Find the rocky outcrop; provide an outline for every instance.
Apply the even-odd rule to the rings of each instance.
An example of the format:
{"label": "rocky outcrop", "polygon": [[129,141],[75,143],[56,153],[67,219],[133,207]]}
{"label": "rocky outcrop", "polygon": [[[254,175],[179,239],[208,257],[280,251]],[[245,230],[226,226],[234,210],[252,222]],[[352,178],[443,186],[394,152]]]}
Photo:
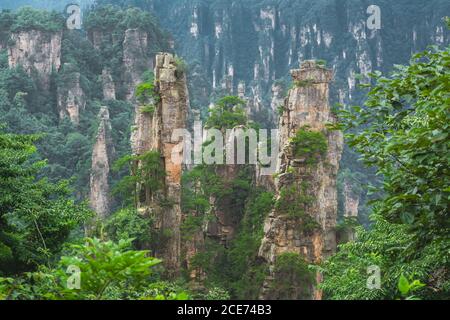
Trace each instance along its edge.
{"label": "rocky outcrop", "polygon": [[90,207],[96,212],[98,220],[103,221],[110,213],[110,201],[110,188],[108,179],[110,172],[110,167],[114,150],[111,138],[111,126],[108,108],[106,107],[101,107],[98,117],[100,122],[97,135],[93,149],[92,156],[92,163],[90,179]]}
{"label": "rocky outcrop", "polygon": [[59,70],[61,63],[61,48],[62,32],[48,32],[36,30],[29,30],[10,34],[10,39],[8,49],[8,59],[10,68],[14,68],[20,66],[29,74],[35,78],[36,82],[40,84],[44,90],[48,90],[50,87],[51,72]]}
{"label": "rocky outcrop", "polygon": [[[318,65],[313,61],[307,61],[302,64],[301,69],[291,71],[295,86],[289,92],[284,104],[284,111],[280,119],[279,130],[279,140],[281,151],[279,155],[276,184],[277,194],[277,204],[265,223],[265,234],[260,248],[259,255],[269,266],[270,272],[261,294],[262,298],[278,298],[272,289],[277,275],[274,267],[279,256],[284,253],[296,253],[308,263],[317,263],[334,252],[336,247],[335,229],[337,218],[337,193],[336,182],[343,145],[343,138],[340,132],[326,130],[326,124],[335,121],[329,107],[329,83],[332,78],[332,72]],[[295,147],[292,138],[303,128],[307,128],[313,132],[321,132],[326,139],[327,147],[326,154],[322,155],[318,161],[312,165],[308,158],[296,156]],[[320,294],[312,284],[305,284],[311,287],[306,289],[310,293],[308,298],[320,298]],[[294,212],[286,213],[285,207],[294,208]],[[289,297],[293,299],[306,298],[295,296]]]}
{"label": "rocky outcrop", "polygon": [[272,86],[272,94],[271,107],[273,114],[278,114],[278,112],[279,108],[283,106],[285,97],[285,88],[284,84],[279,82],[275,82]]}
{"label": "rocky outcrop", "polygon": [[350,225],[346,225],[349,223],[352,224],[357,222],[359,217],[359,208],[361,200],[360,197],[360,192],[355,191],[355,183],[345,178],[343,182],[342,197],[344,213],[344,220],[345,224],[344,227],[339,230],[338,237],[338,243],[344,243],[355,240],[356,234],[354,226]]}
{"label": "rocky outcrop", "polygon": [[[79,72],[69,72],[61,75],[61,81],[58,85],[57,90],[57,103],[59,114],[60,119],[67,117],[75,124],[79,124],[80,118],[80,113],[85,109],[86,103],[86,98],[83,90],[81,86],[81,76]],[[70,69],[69,64],[65,64],[64,68],[65,70]]]}
{"label": "rocky outcrop", "polygon": [[112,76],[109,70],[105,69],[102,72],[102,77],[103,95],[103,99],[106,100],[115,100],[116,98],[116,93],[115,84],[113,80]]}
{"label": "rocky outcrop", "polygon": [[[210,215],[215,218],[207,222],[206,236],[216,240],[227,248],[229,243],[234,237],[240,221],[237,217],[239,216],[236,211],[240,209],[234,206],[235,199],[231,196],[226,195],[218,197],[213,196],[210,198],[211,210]],[[222,182],[225,190],[231,189],[233,181],[237,178],[243,166],[241,165],[220,165],[216,167],[215,172]]]}
{"label": "rocky outcrop", "polygon": [[344,216],[347,218],[358,218],[360,199],[359,194],[358,194],[353,190],[353,186],[351,182],[345,179],[344,184],[343,190],[344,208]]}
{"label": "rocky outcrop", "polygon": [[180,205],[181,201],[181,178],[183,166],[172,157],[172,152],[182,158],[183,156],[183,148],[178,149],[184,137],[171,138],[174,130],[186,128],[186,119],[189,108],[189,100],[185,73],[179,70],[174,56],[167,53],[161,53],[156,56],[155,79],[155,85],[158,97],[154,102],[156,110],[151,114],[137,110],[134,131],[132,137],[133,152],[137,155],[142,155],[149,151],[158,151],[161,157],[161,165],[166,172],[163,183],[163,189],[158,195],[141,199],[139,205],[139,211],[145,215],[152,215],[155,219],[155,229],[164,237],[164,243],[159,243],[153,249],[156,256],[162,258],[169,276],[175,276],[179,273],[181,264],[181,236],[180,231],[182,216]]}
{"label": "rocky outcrop", "polygon": [[123,64],[125,69],[124,74],[124,84],[126,91],[126,98],[128,101],[132,101],[134,97],[134,91],[137,84],[142,81],[141,76],[145,71],[153,69],[153,60],[149,54],[148,34],[140,29],[126,29],[123,45]]}

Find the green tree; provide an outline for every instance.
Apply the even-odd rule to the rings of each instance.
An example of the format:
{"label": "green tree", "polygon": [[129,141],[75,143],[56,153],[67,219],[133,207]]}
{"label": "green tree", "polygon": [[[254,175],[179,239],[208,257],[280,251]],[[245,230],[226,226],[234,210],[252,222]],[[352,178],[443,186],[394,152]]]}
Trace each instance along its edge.
{"label": "green tree", "polygon": [[[379,192],[383,195],[373,202],[374,222],[373,229],[369,231],[359,230],[356,242],[342,246],[339,253],[325,264],[323,271],[325,275],[323,287],[329,298],[344,299],[348,298],[361,299],[373,298],[390,299],[397,297],[397,281],[403,273],[427,285],[417,296],[427,298],[449,298],[449,282],[450,242],[448,238],[450,224],[449,213],[450,188],[448,151],[450,147],[449,133],[450,47],[443,50],[433,47],[428,50],[413,56],[409,66],[397,66],[395,72],[389,77],[383,77],[379,72],[373,75],[376,81],[370,92],[364,108],[356,107],[351,111],[341,112],[341,121],[337,128],[345,130],[348,143],[358,151],[366,165],[375,167],[379,176],[384,177],[380,188],[373,188],[372,192]],[[383,273],[382,290],[369,291],[365,285],[367,266],[378,265]],[[362,132],[355,132],[362,127]]]}
{"label": "green tree", "polygon": [[78,205],[71,198],[71,191],[66,181],[57,184],[53,184],[44,179],[35,178],[45,166],[45,162],[32,162],[32,157],[36,150],[34,143],[38,137],[0,133],[0,273],[6,274],[22,272],[33,268],[40,264],[49,263],[60,250],[72,231],[81,226],[83,222],[90,217],[91,212],[85,204]]}
{"label": "green tree", "polygon": [[241,99],[237,97],[233,96],[227,96],[218,100],[215,105],[210,111],[210,115],[206,123],[206,128],[213,128],[221,130],[228,129],[232,129],[237,126],[247,124],[247,117],[244,110],[245,102]]}
{"label": "green tree", "polygon": [[[128,299],[187,299],[188,295],[168,284],[161,283],[152,277],[156,266],[162,261],[148,256],[148,251],[140,251],[130,250],[131,240],[121,240],[116,243],[87,238],[83,243],[70,245],[68,254],[62,257],[55,268],[42,267],[37,272],[29,273],[24,277],[15,279],[9,278],[0,278],[0,299],[27,300],[31,299],[48,300],[89,300]],[[76,276],[80,276],[78,283]]]}

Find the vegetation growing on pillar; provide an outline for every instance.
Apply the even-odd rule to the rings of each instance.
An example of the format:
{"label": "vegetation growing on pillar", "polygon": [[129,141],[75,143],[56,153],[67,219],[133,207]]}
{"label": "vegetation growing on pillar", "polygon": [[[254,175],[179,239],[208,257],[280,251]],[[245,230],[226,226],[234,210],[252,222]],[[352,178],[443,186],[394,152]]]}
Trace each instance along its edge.
{"label": "vegetation growing on pillar", "polygon": [[185,60],[178,56],[176,56],[175,59],[176,68],[177,76],[179,77],[186,74],[188,71],[188,65]]}
{"label": "vegetation growing on pillar", "polygon": [[206,128],[213,128],[221,130],[228,129],[232,129],[240,125],[246,125],[248,121],[247,117],[244,110],[244,106],[246,105],[246,102],[239,98],[234,96],[227,96],[218,100],[215,105],[210,111],[210,115],[206,123]]}
{"label": "vegetation growing on pillar", "polygon": [[145,81],[139,84],[136,88],[136,94],[135,92],[136,100],[139,102],[140,106],[139,112],[152,116],[156,110],[156,106],[160,101],[160,97],[155,87],[154,82],[154,77],[153,73],[144,73]]}
{"label": "vegetation growing on pillar", "polygon": [[280,300],[297,298],[295,299],[310,299],[312,288],[315,282],[314,272],[309,269],[309,265],[299,254],[293,253],[283,253],[276,258],[274,270],[274,279],[270,288],[272,296]]}
{"label": "vegetation growing on pillar", "polygon": [[161,156],[159,152],[155,151],[150,151],[140,155],[127,155],[116,161],[112,170],[119,171],[125,168],[128,170],[129,174],[121,179],[114,188],[113,193],[118,194],[123,193],[132,195],[135,208],[141,200],[145,203],[149,203],[149,202],[163,186],[163,180],[166,174],[161,162]]}
{"label": "vegetation growing on pillar", "polygon": [[8,31],[11,32],[18,32],[32,30],[37,30],[47,32],[55,32],[60,31],[63,29],[65,21],[63,15],[53,11],[52,12],[34,9],[30,7],[23,7],[15,12],[5,11],[0,12],[1,29],[1,33]]}
{"label": "vegetation growing on pillar", "polygon": [[314,79],[306,79],[304,80],[298,80],[294,81],[293,85],[297,88],[304,88],[312,86],[314,83]]}
{"label": "vegetation growing on pillar", "polygon": [[308,127],[303,127],[297,131],[296,135],[292,138],[291,142],[293,146],[293,150],[294,156],[298,159],[305,159],[306,164],[310,166],[314,166],[321,160],[325,157],[328,150],[328,142],[327,138],[324,133],[310,130]]}
{"label": "vegetation growing on pillar", "polygon": [[304,232],[311,232],[318,228],[319,226],[315,219],[308,214],[308,207],[312,205],[316,200],[313,196],[309,195],[310,189],[309,191],[310,186],[307,182],[303,182],[299,185],[293,185],[283,188],[280,193],[280,196],[275,205],[275,208],[279,214],[284,215],[293,219],[299,219],[299,231]]}
{"label": "vegetation growing on pillar", "polygon": [[217,286],[227,289],[233,299],[257,299],[264,280],[268,273],[267,266],[257,259],[257,255],[260,244],[263,237],[263,231],[264,219],[266,218],[273,206],[273,194],[262,190],[255,190],[248,201],[244,216],[241,221],[241,225],[235,238],[232,240],[227,248],[212,239],[206,239],[206,246],[204,251],[197,254],[191,262],[195,268],[200,268],[206,273],[207,277],[205,285],[210,288]]}

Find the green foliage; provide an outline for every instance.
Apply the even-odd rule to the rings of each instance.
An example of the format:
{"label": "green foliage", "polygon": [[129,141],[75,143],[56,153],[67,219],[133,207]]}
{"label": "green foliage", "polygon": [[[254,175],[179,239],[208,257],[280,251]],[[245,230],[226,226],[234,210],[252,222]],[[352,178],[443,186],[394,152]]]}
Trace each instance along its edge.
{"label": "green foliage", "polygon": [[[258,250],[264,234],[263,227],[265,219],[273,207],[274,202],[272,193],[261,191],[263,190],[253,190],[246,202],[247,202],[245,212],[238,226],[240,226],[235,238],[228,245],[228,249],[224,249],[223,245],[213,240],[207,240],[205,250],[199,253],[193,258],[191,262],[194,268],[200,268],[206,273],[207,277],[205,285],[213,290],[217,286],[226,290],[232,299],[258,299],[260,289],[268,271],[266,265],[257,259]],[[204,295],[199,298],[209,298]]]}
{"label": "green foliage", "polygon": [[125,156],[115,162],[112,170],[119,171],[124,168],[128,168],[130,175],[125,176],[114,188],[113,193],[118,194],[123,193],[133,195],[135,208],[140,197],[144,197],[144,200],[148,200],[159,190],[163,187],[163,179],[165,175],[165,171],[161,164],[161,157],[158,151],[150,151],[140,155],[133,156],[129,155]]}
{"label": "green foliage", "polygon": [[[124,31],[128,29],[140,29],[144,31],[148,31],[156,29],[156,19],[148,12],[146,12],[137,8],[132,8],[122,9],[119,7],[112,5],[101,5],[95,7],[93,11],[88,12],[84,24],[86,29],[91,30],[96,29],[110,32],[112,30],[119,30]],[[159,39],[154,39],[159,41],[162,37]]]}
{"label": "green foliage", "polygon": [[[449,264],[450,260],[449,250],[450,246],[446,238],[437,238],[419,251],[413,250],[416,244],[415,235],[410,233],[406,225],[389,223],[380,216],[374,216],[374,224],[369,232],[361,227],[357,227],[356,241],[341,245],[337,254],[329,259],[320,269],[324,276],[324,281],[321,285],[326,298],[340,300],[362,300],[395,299],[399,298],[398,282],[402,274],[406,274],[428,285],[419,292],[417,296],[424,299],[448,297],[450,283],[445,266]],[[374,265],[379,267],[381,271],[381,290],[371,290],[367,288],[368,273],[367,269]]]}
{"label": "green foliage", "polygon": [[210,208],[209,198],[213,195],[220,197],[224,196],[226,191],[224,187],[224,183],[211,166],[201,166],[196,167],[192,170],[183,174],[182,181],[183,186],[182,191],[182,208],[183,212],[192,212],[198,215],[204,215]]}
{"label": "green foliage", "polygon": [[247,124],[247,117],[244,110],[245,102],[239,98],[234,96],[226,96],[217,101],[214,107],[210,111],[210,116],[206,123],[206,128],[213,128],[221,130],[228,129],[232,129],[237,126]]}
{"label": "green foliage", "polygon": [[409,282],[407,278],[402,274],[399,280],[398,284],[398,288],[402,296],[403,297],[407,300],[421,300],[413,295],[412,294],[426,286],[422,283],[418,280],[415,280],[411,282]]}
{"label": "green foliage", "polygon": [[230,294],[224,289],[219,287],[215,287],[208,290],[208,293],[204,296],[202,300],[219,301],[223,301],[230,300]]}
{"label": "green foliage", "polygon": [[[0,291],[5,298],[22,300],[33,299],[56,300],[92,300],[115,299],[124,299],[131,298],[123,295],[131,290],[136,293],[144,289],[152,274],[152,268],[161,262],[157,259],[148,257],[148,252],[129,250],[131,240],[122,240],[118,243],[108,242],[103,242],[97,239],[86,239],[84,244],[75,244],[70,246],[70,255],[61,257],[56,269],[42,268],[38,272],[27,274],[26,277],[14,280],[10,279],[0,278]],[[67,284],[72,283],[72,274],[66,271],[73,265],[80,269],[80,289],[70,289]],[[120,291],[120,297],[115,296]],[[142,296],[139,298],[148,298]]]}
{"label": "green foliage", "polygon": [[304,182],[299,186],[295,185],[281,189],[280,196],[275,205],[275,208],[279,213],[287,216],[293,219],[299,219],[298,223],[300,231],[305,232],[311,232],[318,228],[319,226],[315,219],[308,214],[308,207],[314,204],[315,198],[308,194],[309,188],[308,183]]}
{"label": "green foliage", "polygon": [[314,80],[312,79],[308,79],[304,80],[298,80],[294,81],[294,86],[297,88],[303,88],[311,86],[314,84]]}
{"label": "green foliage", "polygon": [[244,216],[240,224],[241,225],[235,239],[231,242],[228,257],[230,272],[229,284],[228,285],[233,298],[242,299],[258,299],[261,287],[268,273],[267,266],[258,259],[258,252],[264,233],[264,221],[274,206],[274,194],[260,190],[254,190],[257,192],[252,192],[248,200]]}
{"label": "green foliage", "polygon": [[156,104],[159,103],[160,99],[153,82],[154,76],[152,72],[146,72],[143,76],[145,82],[139,84],[136,88],[135,94],[137,101],[141,104],[140,111],[142,113],[152,116],[156,110]]}
{"label": "green foliage", "polygon": [[311,296],[312,288],[315,282],[314,272],[310,270],[307,262],[299,255],[295,253],[283,253],[277,257],[274,270],[274,279],[270,289],[273,296],[280,300],[291,299],[295,297],[299,299],[307,299]]}
{"label": "green foliage", "polygon": [[[390,78],[383,77],[379,74],[374,75],[378,83],[371,89],[365,108],[355,107],[353,112],[342,112],[342,122],[340,127],[348,131],[347,137],[349,144],[362,154],[362,158],[367,165],[376,167],[378,174],[384,177],[383,189],[385,196],[377,202],[378,209],[391,222],[409,224],[425,241],[435,234],[444,234],[448,232],[449,166],[448,151],[450,144],[448,137],[449,125],[449,109],[448,98],[450,78],[450,50],[440,51],[435,48],[421,54],[415,55],[409,66],[398,66]],[[349,131],[356,127],[363,127],[364,131],[358,135]]]}
{"label": "green foliage", "polygon": [[180,75],[186,74],[188,70],[188,66],[185,60],[180,57],[176,56],[175,59],[175,63],[177,68],[176,69],[177,73]]}
{"label": "green foliage", "polygon": [[140,112],[148,115],[151,116],[153,115],[156,109],[154,105],[145,105],[140,108]]}
{"label": "green foliage", "polygon": [[7,29],[11,32],[16,32],[32,30],[36,30],[52,32],[62,31],[65,21],[62,15],[54,11],[50,12],[42,10],[34,9],[31,7],[22,7],[14,13],[7,11],[2,11],[0,14],[0,23],[2,31]]}
{"label": "green foliage", "polygon": [[285,106],[284,105],[280,105],[279,107],[278,105],[277,112],[279,116],[282,116],[283,114],[286,110]]}
{"label": "green foliage", "polygon": [[153,221],[151,217],[143,216],[138,213],[135,208],[124,208],[114,213],[107,221],[104,229],[108,238],[116,242],[120,241],[122,239],[133,239],[133,247],[137,249],[141,249],[151,242],[152,239],[150,230],[153,225]]}
{"label": "green foliage", "polygon": [[326,67],[327,63],[327,62],[326,60],[318,59],[319,60],[315,60],[316,64],[321,67]]}
{"label": "green foliage", "polygon": [[61,250],[61,246],[67,239],[71,231],[77,228],[92,215],[86,205],[78,205],[70,197],[71,191],[68,187],[68,182],[53,184],[44,179],[35,178],[45,166],[45,162],[33,162],[32,157],[36,150],[34,143],[38,137],[8,134],[0,133],[0,193],[0,250],[3,254],[0,258],[0,272],[5,274],[29,270],[37,265],[47,263]]}
{"label": "green foliage", "polygon": [[188,215],[183,221],[182,225],[181,226],[181,230],[182,238],[186,240],[191,240],[193,235],[194,235],[199,231],[201,231],[203,225],[204,217],[200,216],[198,216]]}
{"label": "green foliage", "polygon": [[[425,52],[415,55],[408,66],[396,66],[395,72],[388,78],[374,73],[376,84],[372,87],[364,108],[357,107],[340,113],[341,124],[335,127],[345,130],[348,143],[358,151],[366,165],[375,167],[378,175],[383,176],[384,180],[381,187],[373,187],[372,192],[378,192],[382,195],[373,202],[374,224],[370,232],[359,229],[356,242],[343,245],[337,255],[327,262],[323,270],[325,278],[323,289],[330,299],[396,299],[398,294],[397,289],[398,279],[402,279],[402,292],[407,293],[406,283],[401,276],[407,274],[427,285],[417,296],[421,298],[437,298],[448,297],[449,285],[448,265],[450,256],[448,236],[449,226],[448,209],[449,199],[449,161],[448,154],[449,108],[448,97],[450,90],[450,49],[442,51],[432,48]],[[367,266],[379,265],[383,277],[381,290],[368,290],[365,284]],[[354,133],[356,128],[363,128],[363,133]]]}
{"label": "green foliage", "polygon": [[321,132],[311,131],[307,126],[298,130],[296,134],[292,139],[291,142],[293,145],[293,150],[295,157],[300,158],[305,158],[306,164],[311,165],[316,165],[319,161],[325,157],[328,149],[328,142],[326,136]]}
{"label": "green foliage", "polygon": [[141,104],[145,104],[151,102],[155,103],[159,102],[160,98],[155,90],[155,85],[151,82],[143,82],[137,86],[135,95],[137,99]]}

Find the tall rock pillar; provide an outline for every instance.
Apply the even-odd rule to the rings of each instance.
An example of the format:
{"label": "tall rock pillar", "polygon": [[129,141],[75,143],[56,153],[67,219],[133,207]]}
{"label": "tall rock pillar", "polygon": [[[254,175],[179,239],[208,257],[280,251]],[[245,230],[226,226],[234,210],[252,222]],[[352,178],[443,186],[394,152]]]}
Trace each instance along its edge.
{"label": "tall rock pillar", "polygon": [[[321,280],[319,275],[308,273],[307,264],[316,264],[334,252],[336,247],[335,229],[337,218],[337,175],[343,147],[343,138],[341,132],[327,131],[326,124],[336,121],[329,107],[329,83],[332,79],[332,72],[313,61],[305,61],[299,70],[291,70],[295,88],[290,90],[284,104],[284,110],[279,123],[279,141],[281,150],[279,156],[276,184],[277,204],[265,223],[265,234],[258,254],[269,266],[269,274],[266,279],[261,295],[262,299],[321,299],[321,294],[316,288],[316,283]],[[307,140],[311,133],[316,137],[321,137],[328,147],[322,149],[322,153],[307,149],[314,149],[315,139]],[[287,279],[293,283],[288,284],[291,290],[280,289],[280,284]],[[298,143],[302,146],[301,152],[297,152]],[[283,274],[289,271],[297,274]],[[298,142],[298,137],[306,139]],[[299,266],[294,271],[293,265]],[[303,135],[297,134],[304,131]]]}
{"label": "tall rock pillar", "polygon": [[96,139],[93,149],[92,158],[92,165],[90,179],[90,202],[91,208],[97,213],[97,220],[103,221],[110,213],[110,186],[108,181],[113,151],[113,144],[111,138],[111,126],[108,108],[106,107],[101,107],[98,118],[100,122]]}
{"label": "tall rock pillar", "polygon": [[[183,165],[173,158],[172,154],[177,154],[180,160],[184,157],[183,148],[180,148],[184,137],[173,137],[175,130],[186,128],[189,103],[186,76],[183,70],[178,67],[175,57],[171,54],[161,53],[156,56],[155,77],[155,90],[158,96],[154,101],[155,109],[153,113],[142,112],[142,107],[137,108],[134,132],[132,138],[133,151],[135,155],[142,155],[150,151],[158,151],[161,158],[161,165],[165,172],[163,184],[163,189],[158,195],[150,197],[141,197],[139,207],[141,214],[153,216],[155,220],[155,230],[159,235],[159,240],[153,249],[155,255],[162,259],[169,276],[176,276],[181,268],[181,239],[180,230],[182,217],[181,208],[181,180]],[[145,189],[142,194],[146,194]]]}

